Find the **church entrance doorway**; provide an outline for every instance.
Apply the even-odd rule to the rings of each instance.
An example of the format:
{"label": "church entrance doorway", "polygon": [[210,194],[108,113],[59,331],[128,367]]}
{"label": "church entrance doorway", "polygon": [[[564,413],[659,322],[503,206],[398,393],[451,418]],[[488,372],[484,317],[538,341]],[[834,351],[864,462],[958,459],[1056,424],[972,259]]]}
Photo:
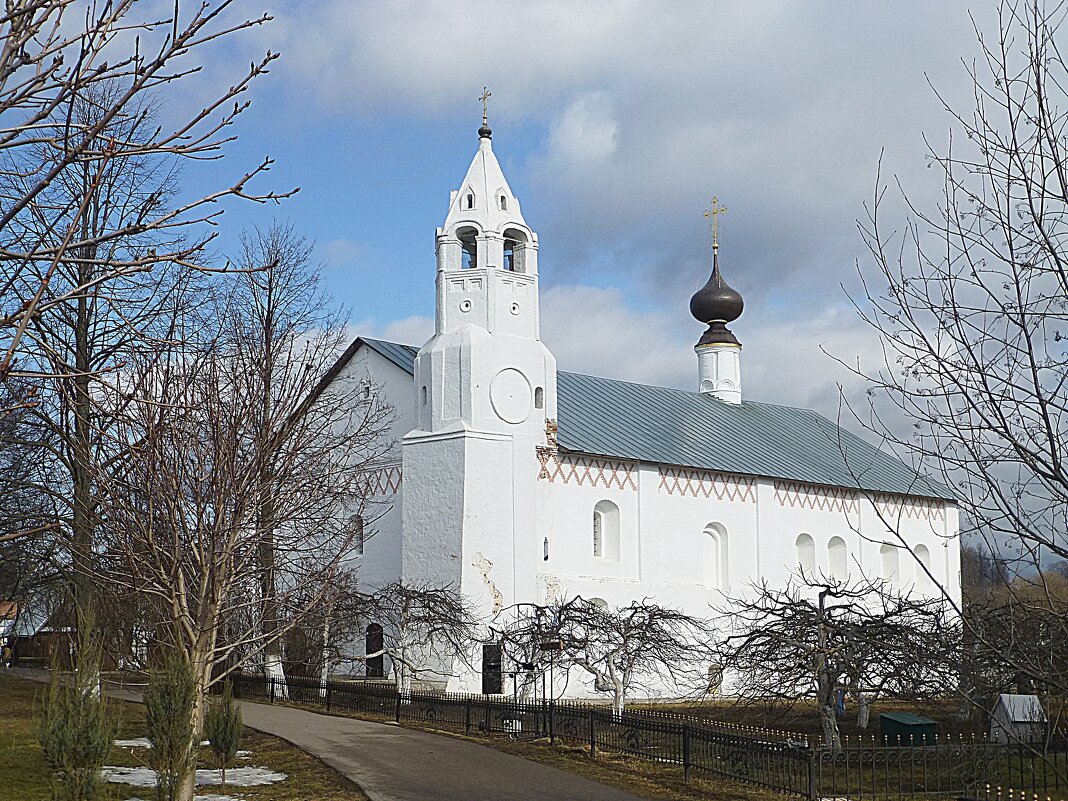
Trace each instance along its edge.
{"label": "church entrance doorway", "polygon": [[482,659],[482,694],[501,694],[503,690],[502,667],[502,646],[498,643],[484,643]]}

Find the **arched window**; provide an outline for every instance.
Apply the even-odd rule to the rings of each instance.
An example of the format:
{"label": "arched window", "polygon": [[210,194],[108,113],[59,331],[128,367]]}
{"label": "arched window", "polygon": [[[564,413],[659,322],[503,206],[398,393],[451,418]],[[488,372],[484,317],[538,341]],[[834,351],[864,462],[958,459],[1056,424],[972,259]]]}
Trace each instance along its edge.
{"label": "arched window", "polygon": [[812,576],[815,572],[816,568],[815,561],[815,546],[813,538],[808,533],[802,533],[797,538],[795,542],[796,560],[796,564],[799,570],[806,576]]}
{"label": "arched window", "polygon": [[592,537],[592,550],[594,558],[601,558],[611,561],[618,561],[620,556],[619,509],[614,503],[605,500],[597,503],[593,512]]}
{"label": "arched window", "polygon": [[828,542],[828,565],[831,578],[845,581],[848,577],[848,550],[844,539],[838,536],[833,536]]}
{"label": "arched window", "polygon": [[[376,623],[371,623],[366,627],[365,650],[365,656],[371,654],[382,651],[384,643],[382,626]],[[370,678],[379,678],[384,677],[384,658],[382,654],[365,659],[365,675]]]}
{"label": "arched window", "polygon": [[356,555],[362,555],[364,552],[365,538],[365,529],[363,515],[353,514],[349,519],[351,530],[353,550]]}
{"label": "arched window", "polygon": [[535,399],[534,404],[536,409],[544,409],[544,389],[541,387],[537,387],[535,390]]}
{"label": "arched window", "polygon": [[521,273],[527,272],[524,257],[525,249],[528,238],[524,232],[515,228],[508,228],[503,232],[504,242],[504,269]]}
{"label": "arched window", "polygon": [[470,192],[466,194],[465,201],[465,209],[469,210],[474,208],[475,198],[473,193]]}
{"label": "arched window", "polygon": [[463,227],[457,230],[456,234],[461,246],[461,268],[466,269],[472,269],[477,267],[477,242],[478,230],[473,227]]}
{"label": "arched window", "polygon": [[507,199],[503,194],[500,198],[500,208],[503,212],[507,210]]}
{"label": "arched window", "polygon": [[427,386],[422,386],[421,391],[421,402],[423,406],[427,405],[428,399],[428,391]]}
{"label": "arched window", "polygon": [[723,590],[727,588],[729,582],[728,561],[728,541],[727,532],[724,526],[718,523],[711,523],[704,528],[702,545],[703,553],[703,582],[706,587]]}
{"label": "arched window", "polygon": [[598,609],[603,611],[608,610],[609,607],[607,602],[602,598],[596,597],[592,597],[588,600],[590,604]]}
{"label": "arched window", "polygon": [[890,544],[883,544],[880,548],[881,579],[887,582],[896,582],[898,577],[899,565],[899,548]]}
{"label": "arched window", "polygon": [[930,593],[933,587],[933,583],[929,573],[931,569],[931,555],[927,546],[920,544],[914,549],[914,553],[916,561],[915,570],[915,588],[924,593]]}

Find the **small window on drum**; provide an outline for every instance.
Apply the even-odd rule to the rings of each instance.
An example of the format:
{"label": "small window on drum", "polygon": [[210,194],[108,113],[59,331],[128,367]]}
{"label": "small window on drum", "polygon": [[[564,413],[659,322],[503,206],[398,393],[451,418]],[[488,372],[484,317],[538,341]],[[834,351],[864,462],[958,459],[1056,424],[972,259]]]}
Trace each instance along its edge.
{"label": "small window on drum", "polygon": [[465,198],[465,208],[469,210],[474,208],[474,202],[475,198],[473,193],[468,193]]}
{"label": "small window on drum", "polygon": [[535,390],[535,409],[544,409],[544,389],[541,387],[537,387]]}
{"label": "small window on drum", "polygon": [[507,201],[506,197],[502,195],[500,198],[500,208],[503,212],[507,210]]}
{"label": "small window on drum", "polygon": [[421,391],[421,405],[426,406],[428,401],[428,391],[426,386],[422,386]]}

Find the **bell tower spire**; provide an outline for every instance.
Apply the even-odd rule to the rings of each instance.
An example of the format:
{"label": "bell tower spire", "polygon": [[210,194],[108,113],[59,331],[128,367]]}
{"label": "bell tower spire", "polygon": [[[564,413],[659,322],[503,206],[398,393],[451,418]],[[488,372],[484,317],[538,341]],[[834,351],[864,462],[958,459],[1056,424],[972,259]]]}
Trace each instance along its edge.
{"label": "bell tower spire", "polygon": [[690,298],[690,312],[697,320],[708,325],[694,349],[698,357],[699,379],[699,391],[716,397],[728,403],[741,403],[740,351],[742,345],[726,325],[741,316],[744,306],[743,297],[726,283],[719,268],[718,218],[728,210],[720,205],[717,197],[713,197],[711,209],[705,211],[705,217],[711,221],[713,267],[709,281]]}

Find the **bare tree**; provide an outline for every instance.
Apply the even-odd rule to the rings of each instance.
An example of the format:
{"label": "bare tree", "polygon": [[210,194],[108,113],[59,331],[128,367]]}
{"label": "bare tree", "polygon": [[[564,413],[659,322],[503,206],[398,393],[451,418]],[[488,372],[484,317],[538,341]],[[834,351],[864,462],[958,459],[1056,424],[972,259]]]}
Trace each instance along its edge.
{"label": "bare tree", "polygon": [[558,641],[562,651],[552,657],[564,671],[576,668],[593,678],[595,690],[611,695],[614,714],[621,714],[633,692],[638,688],[671,687],[680,695],[701,690],[707,685],[709,662],[708,644],[710,631],[707,621],[644,599],[613,609],[602,602],[577,596],[546,605],[520,604],[510,610],[511,622],[504,626],[502,640],[505,650],[534,663],[551,657],[542,652],[537,660],[538,644],[547,641]]}
{"label": "bare tree", "polygon": [[456,589],[425,584],[408,584],[398,580],[369,593],[351,592],[336,599],[332,607],[334,624],[332,628],[337,643],[361,636],[369,624],[381,630],[381,647],[357,657],[347,656],[362,663],[388,656],[398,692],[408,694],[416,681],[445,681],[452,676],[458,663],[470,667],[470,656],[474,644],[484,639],[480,623],[468,601]]}
{"label": "bare tree", "polygon": [[[158,612],[158,639],[187,657],[196,681],[193,727],[200,732],[207,691],[231,670],[262,651],[323,602],[351,546],[353,534],[342,511],[360,503],[367,486],[366,471],[381,449],[390,411],[374,398],[364,399],[356,386],[330,380],[291,382],[273,396],[277,425],[269,443],[260,443],[257,422],[262,400],[249,376],[251,344],[213,334],[212,321],[226,319],[227,307],[179,315],[165,359],[152,353],[129,370],[142,388],[114,429],[124,454],[101,479],[101,526],[106,535],[98,573],[110,591],[147,599]],[[274,532],[274,581],[265,584],[258,516],[263,490],[263,461],[270,460],[273,473],[271,504],[279,511]],[[264,608],[278,609],[276,625],[265,634],[262,618]],[[183,797],[192,797],[192,779],[188,776]],[[296,347],[293,364],[302,364]]]}
{"label": "bare tree", "polygon": [[[990,699],[1001,693],[1036,693],[1047,698],[1058,695],[1057,689],[1068,684],[1068,579],[1053,571],[1017,577],[982,591],[973,590],[965,596],[964,617],[967,625],[964,635],[962,666],[962,689],[973,704],[988,711]],[[1020,670],[1016,665],[1028,665],[1028,671]],[[1045,705],[1052,712],[1056,705]]]}
{"label": "bare tree", "polygon": [[[20,344],[33,320],[102,281],[170,262],[196,262],[201,241],[183,242],[164,250],[147,250],[133,257],[96,258],[84,256],[116,238],[155,232],[188,230],[213,221],[221,211],[210,204],[231,196],[263,201],[279,197],[271,193],[252,195],[247,188],[250,180],[270,167],[268,158],[224,187],[151,216],[131,217],[115,229],[88,231],[81,227],[82,212],[99,198],[100,179],[112,160],[157,155],[180,161],[215,159],[232,136],[226,131],[249,104],[238,100],[254,79],[265,72],[277,55],[269,52],[219,94],[201,99],[190,111],[176,114],[175,125],[145,127],[136,137],[101,136],[119,120],[133,121],[147,106],[146,101],[200,70],[196,56],[218,41],[271,19],[267,14],[254,19],[231,19],[233,0],[196,3],[191,11],[176,1],[171,18],[145,17],[143,5],[131,0],[79,3],[68,0],[13,0],[0,15],[0,111],[5,121],[0,128],[0,153],[6,159],[0,173],[18,180],[0,195],[0,297],[19,300],[0,313],[0,335],[5,353],[0,359],[0,378],[15,370]],[[94,277],[57,296],[45,297],[51,277],[63,258],[93,258]],[[90,167],[83,191],[59,212],[41,199],[62,175],[80,164]],[[39,241],[6,238],[9,225],[25,215],[43,221],[50,235]],[[87,94],[100,104],[88,122],[71,112]]]}
{"label": "bare tree", "polygon": [[[235,264],[242,270],[228,307],[226,336],[231,340],[245,386],[241,391],[257,401],[249,423],[253,446],[260,452],[255,523],[264,584],[260,593],[265,605],[262,614],[265,674],[283,679],[281,642],[273,632],[285,623],[283,610],[274,605],[277,551],[274,532],[292,523],[295,510],[277,506],[277,498],[290,485],[306,482],[306,475],[285,473],[276,462],[272,449],[276,448],[279,434],[289,423],[292,398],[299,396],[307,385],[309,376],[325,376],[348,340],[343,316],[330,306],[320,284],[320,275],[312,260],[312,246],[289,225],[275,223],[264,229],[255,229],[242,237],[242,251]],[[353,498],[354,504],[346,509],[346,517],[357,517],[361,522],[363,538],[368,536],[377,515],[360,495]],[[380,456],[382,444],[364,458]]]}
{"label": "bare tree", "polygon": [[[48,314],[34,314],[20,342],[19,378],[9,377],[8,383],[34,393],[24,405],[47,448],[38,448],[41,466],[25,488],[48,498],[57,512],[51,526],[58,539],[54,565],[67,575],[76,617],[88,613],[92,605],[92,562],[96,540],[96,473],[117,455],[109,429],[121,415],[132,388],[116,384],[132,351],[150,352],[167,333],[163,328],[178,295],[187,296],[194,277],[186,266],[165,263],[152,265],[154,270],[109,274],[112,263],[136,261],[149,251],[166,252],[184,246],[177,232],[151,230],[153,221],[167,212],[176,190],[171,165],[159,155],[129,153],[103,159],[88,157],[66,166],[47,187],[38,192],[30,210],[12,220],[2,234],[12,248],[57,244],[64,230],[75,227],[89,238],[79,248],[68,248],[46,266],[35,262],[20,267],[21,276],[11,289],[18,298],[36,296],[51,306]],[[89,128],[122,88],[114,82],[93,84],[72,98],[63,115],[40,130],[58,136],[70,120],[81,128]],[[100,147],[112,139],[127,141],[143,138],[157,127],[155,115],[146,108],[128,116],[116,117],[97,137]],[[13,167],[7,174],[0,173],[0,185],[10,197],[27,192],[34,176],[22,174]],[[62,158],[44,143],[37,146],[42,163]],[[118,236],[108,235],[117,230],[136,230],[137,220],[150,230]],[[96,190],[88,203],[81,202],[92,183]],[[12,264],[0,261],[0,271]]]}
{"label": "bare tree", "polygon": [[825,744],[833,748],[841,745],[836,710],[839,693],[850,694],[858,706],[858,727],[867,727],[870,705],[883,694],[911,700],[943,694],[955,681],[958,664],[957,630],[941,599],[916,599],[890,593],[883,585],[865,581],[850,583],[831,581],[822,584],[813,581],[778,589],[762,583],[740,597],[727,599],[715,610],[725,625],[716,643],[716,659],[733,684],[732,692],[739,701],[792,705],[802,698],[816,701]]}
{"label": "bare tree", "polygon": [[[945,183],[939,203],[921,204],[906,197],[908,216],[902,231],[888,229],[885,190],[880,180],[861,232],[873,256],[874,274],[865,274],[865,298],[857,304],[861,314],[885,342],[885,365],[867,373],[871,408],[857,415],[905,458],[955,491],[962,514],[962,535],[974,535],[1015,573],[1039,571],[1048,560],[1068,558],[1068,484],[1066,392],[1068,385],[1068,353],[1064,345],[1068,308],[1068,157],[1065,151],[1068,70],[1058,41],[1065,8],[1038,0],[1000,0],[998,29],[990,35],[977,28],[979,59],[971,69],[975,105],[962,111],[947,107],[954,135],[946,149],[931,148],[930,162]],[[981,629],[962,616],[972,642],[1003,661],[1005,670],[1048,682],[1045,663],[1034,663],[998,639],[997,629]],[[1056,600],[1044,589],[1044,599],[1030,595],[1026,603],[1054,612]],[[911,424],[904,435],[898,422],[903,418]]]}

